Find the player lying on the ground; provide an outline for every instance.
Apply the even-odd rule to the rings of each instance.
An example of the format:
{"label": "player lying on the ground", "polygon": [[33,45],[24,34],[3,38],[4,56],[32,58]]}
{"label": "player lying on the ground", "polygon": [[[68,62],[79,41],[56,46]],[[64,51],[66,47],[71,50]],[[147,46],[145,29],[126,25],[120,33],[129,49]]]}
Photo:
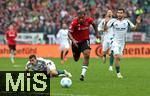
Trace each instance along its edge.
{"label": "player lying on the ground", "polygon": [[46,75],[51,77],[64,76],[72,77],[71,73],[70,73],[65,70],[57,70],[53,61],[39,57],[38,56],[38,59],[36,55],[30,55],[29,58],[29,60],[26,65],[26,70],[27,72],[31,70],[32,71],[40,71],[44,73],[46,73]]}

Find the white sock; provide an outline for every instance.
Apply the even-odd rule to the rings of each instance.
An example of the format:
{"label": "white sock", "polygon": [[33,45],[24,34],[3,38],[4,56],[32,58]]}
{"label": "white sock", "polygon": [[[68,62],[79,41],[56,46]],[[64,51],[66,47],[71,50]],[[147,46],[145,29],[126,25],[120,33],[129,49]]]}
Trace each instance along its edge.
{"label": "white sock", "polygon": [[82,66],[82,71],[81,75],[83,75],[85,77],[86,72],[88,67],[86,66]]}
{"label": "white sock", "polygon": [[14,63],[14,52],[11,52],[10,55],[11,62]]}

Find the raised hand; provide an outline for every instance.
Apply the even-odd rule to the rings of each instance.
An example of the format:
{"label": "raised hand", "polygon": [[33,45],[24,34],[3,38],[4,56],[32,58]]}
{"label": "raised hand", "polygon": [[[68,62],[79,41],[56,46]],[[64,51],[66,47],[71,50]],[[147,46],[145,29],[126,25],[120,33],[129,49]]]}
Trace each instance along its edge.
{"label": "raised hand", "polygon": [[139,24],[140,24],[142,19],[141,16],[138,16],[136,19],[136,23]]}

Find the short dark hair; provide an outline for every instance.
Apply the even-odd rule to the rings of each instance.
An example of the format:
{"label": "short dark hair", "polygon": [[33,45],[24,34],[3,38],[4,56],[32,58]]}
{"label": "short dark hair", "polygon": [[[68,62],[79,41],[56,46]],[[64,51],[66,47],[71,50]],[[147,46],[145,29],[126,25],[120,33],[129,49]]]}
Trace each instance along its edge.
{"label": "short dark hair", "polygon": [[106,14],[102,14],[102,18],[105,18]]}
{"label": "short dark hair", "polygon": [[123,11],[124,14],[125,12],[126,11],[122,8],[120,8],[116,11]]}
{"label": "short dark hair", "polygon": [[29,56],[29,59],[35,58],[36,60],[36,55],[33,54]]}
{"label": "short dark hair", "polygon": [[85,15],[85,12],[81,10],[80,10],[76,12],[78,13],[77,14],[78,16]]}

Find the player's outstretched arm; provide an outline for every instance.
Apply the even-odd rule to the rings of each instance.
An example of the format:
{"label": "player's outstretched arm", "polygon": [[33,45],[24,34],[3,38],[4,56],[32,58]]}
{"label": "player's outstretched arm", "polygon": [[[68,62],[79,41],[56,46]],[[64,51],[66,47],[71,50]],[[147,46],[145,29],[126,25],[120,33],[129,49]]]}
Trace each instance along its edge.
{"label": "player's outstretched arm", "polygon": [[109,18],[107,16],[105,19],[104,28],[104,32],[107,32],[108,28],[107,24],[109,20]]}

